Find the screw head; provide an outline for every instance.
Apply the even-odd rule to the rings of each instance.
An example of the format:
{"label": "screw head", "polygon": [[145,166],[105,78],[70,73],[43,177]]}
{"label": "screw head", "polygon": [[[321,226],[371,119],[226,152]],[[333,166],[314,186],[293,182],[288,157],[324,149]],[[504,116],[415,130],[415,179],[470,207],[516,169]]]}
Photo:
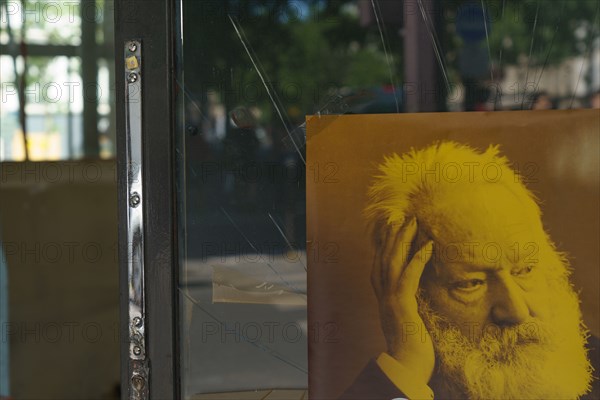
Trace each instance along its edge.
{"label": "screw head", "polygon": [[186,128],[187,131],[190,135],[195,136],[198,132],[198,128],[196,126],[192,125],[187,125]]}
{"label": "screw head", "polygon": [[141,202],[141,198],[139,194],[136,192],[132,193],[130,196],[129,202],[130,200],[130,206],[134,208],[138,206]]}
{"label": "screw head", "polygon": [[134,83],[138,80],[138,76],[139,77],[137,73],[133,72],[128,75],[128,82],[130,83]]}
{"label": "screw head", "polygon": [[135,52],[137,49],[137,44],[134,42],[130,42],[128,45],[128,50],[132,52]]}
{"label": "screw head", "polygon": [[132,383],[134,387],[137,391],[141,391],[145,386],[145,381],[141,376],[137,376],[137,375],[132,378]]}
{"label": "screw head", "polygon": [[134,346],[133,350],[133,354],[137,356],[141,355],[142,351],[142,349],[138,346]]}

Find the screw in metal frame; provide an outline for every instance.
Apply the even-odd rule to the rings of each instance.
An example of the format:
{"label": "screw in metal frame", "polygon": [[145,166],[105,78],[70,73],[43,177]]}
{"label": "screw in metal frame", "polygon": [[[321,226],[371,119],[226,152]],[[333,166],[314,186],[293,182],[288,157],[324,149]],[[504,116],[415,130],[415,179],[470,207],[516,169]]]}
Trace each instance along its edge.
{"label": "screw in metal frame", "polygon": [[130,202],[130,207],[136,208],[141,203],[141,199],[140,195],[136,192],[135,192],[130,195],[129,203]]}
{"label": "screw in metal frame", "polygon": [[143,377],[136,375],[137,376],[133,376],[132,381],[133,386],[137,391],[141,391],[145,386],[145,381]]}

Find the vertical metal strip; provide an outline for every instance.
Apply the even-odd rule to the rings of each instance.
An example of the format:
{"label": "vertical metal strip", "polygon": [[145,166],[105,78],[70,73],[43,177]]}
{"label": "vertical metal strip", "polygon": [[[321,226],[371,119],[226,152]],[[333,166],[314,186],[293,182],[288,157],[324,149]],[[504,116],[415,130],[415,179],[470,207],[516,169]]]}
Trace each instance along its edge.
{"label": "vertical metal strip", "polygon": [[146,354],[145,328],[146,324],[145,315],[144,260],[144,222],[143,218],[144,202],[143,195],[142,120],[142,46],[140,40],[130,40],[125,43],[124,55],[125,59],[125,96],[126,104],[125,111],[126,133],[127,179],[127,196],[129,204],[127,206],[127,248],[129,311],[129,361],[131,374],[129,385],[129,398],[133,400],[143,400],[148,398],[148,381],[149,369]]}

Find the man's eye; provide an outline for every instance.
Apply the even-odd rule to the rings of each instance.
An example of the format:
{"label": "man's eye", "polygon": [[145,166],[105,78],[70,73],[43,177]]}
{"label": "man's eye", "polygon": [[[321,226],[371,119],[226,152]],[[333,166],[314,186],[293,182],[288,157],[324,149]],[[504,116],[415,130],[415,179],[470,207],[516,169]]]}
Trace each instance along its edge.
{"label": "man's eye", "polygon": [[525,276],[529,274],[533,271],[534,267],[533,265],[528,265],[523,268],[519,270],[512,272],[512,275],[515,276]]}
{"label": "man's eye", "polygon": [[461,281],[454,283],[454,287],[463,291],[473,291],[478,289],[484,285],[485,285],[485,281],[480,279],[472,279],[470,280]]}

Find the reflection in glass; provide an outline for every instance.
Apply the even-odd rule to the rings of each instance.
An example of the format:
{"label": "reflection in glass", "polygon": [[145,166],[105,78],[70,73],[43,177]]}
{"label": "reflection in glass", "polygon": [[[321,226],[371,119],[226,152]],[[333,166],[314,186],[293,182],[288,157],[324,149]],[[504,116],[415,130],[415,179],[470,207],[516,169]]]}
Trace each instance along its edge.
{"label": "reflection in glass", "polygon": [[[182,39],[177,50],[178,72],[177,182],[180,226],[180,315],[183,393],[188,397],[205,393],[274,389],[307,389],[308,332],[317,329],[306,320],[306,179],[335,179],[335,166],[306,164],[303,127],[307,114],[389,113],[420,111],[471,111],[516,110],[544,107],[563,108],[587,107],[590,93],[600,88],[600,58],[597,1],[555,2],[543,0],[532,3],[503,0],[470,3],[409,0],[401,2],[350,0],[326,1],[181,1]],[[545,91],[548,97],[537,102]]]}

